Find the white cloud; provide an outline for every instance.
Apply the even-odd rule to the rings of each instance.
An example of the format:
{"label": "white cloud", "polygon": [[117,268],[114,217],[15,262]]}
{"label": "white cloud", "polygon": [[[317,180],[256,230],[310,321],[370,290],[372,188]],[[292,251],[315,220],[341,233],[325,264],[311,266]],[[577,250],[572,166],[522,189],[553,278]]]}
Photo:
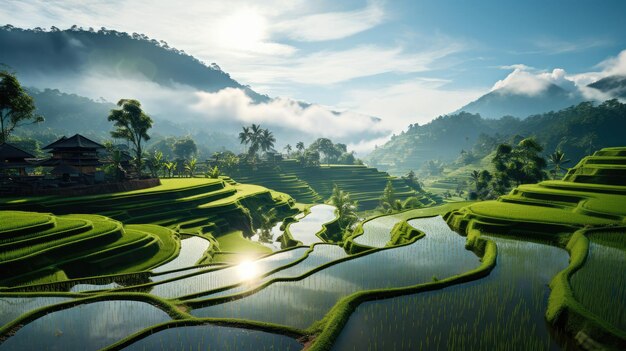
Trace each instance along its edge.
{"label": "white cloud", "polygon": [[286,38],[307,41],[320,41],[344,38],[379,25],[387,18],[384,7],[380,1],[374,0],[363,7],[348,11],[327,11],[324,4],[305,1],[270,0],[261,2],[234,0],[228,2],[192,0],[180,4],[175,2],[141,0],[129,1],[92,1],[87,4],[78,0],[54,1],[34,0],[30,2],[10,2],[0,9],[0,20],[18,26],[31,28],[36,26],[68,28],[74,24],[87,28],[92,26],[98,29],[102,26],[119,31],[145,33],[150,37],[165,41],[207,63],[216,62],[234,78],[253,87],[264,85],[268,90],[260,92],[276,95],[287,84],[323,85],[390,72],[420,72],[430,69],[438,59],[464,50],[464,45],[449,38],[437,38],[424,41],[421,51],[411,51],[399,44],[349,46],[331,50],[303,50],[291,42],[280,41]]}
{"label": "white cloud", "polygon": [[523,64],[516,64],[507,66],[500,66],[501,69],[513,69],[513,71],[503,79],[496,82],[490,91],[497,91],[501,93],[505,93],[522,94],[530,96],[535,96],[545,91],[551,83],[569,91],[574,92],[578,90],[576,81],[561,68],[556,68],[551,71],[542,71]]}
{"label": "white cloud", "polygon": [[371,2],[365,8],[353,11],[320,13],[305,16],[277,23],[272,29],[274,31],[295,40],[302,41],[324,41],[345,38],[374,27],[382,22],[385,16],[382,6],[377,2]]}
{"label": "white cloud", "polygon": [[538,48],[541,53],[554,54],[560,54],[584,51],[584,50],[606,46],[612,44],[612,41],[605,38],[583,38],[578,40],[568,41],[560,39],[548,37],[545,37],[534,40],[533,44]]}
{"label": "white cloud", "polygon": [[387,48],[373,45],[356,47],[340,51],[321,51],[300,57],[281,61],[277,61],[273,64],[267,64],[266,62],[252,63],[240,71],[239,75],[247,81],[252,81],[258,84],[282,83],[287,82],[314,85],[327,85],[346,81],[357,78],[392,72],[399,73],[410,73],[427,71],[433,63],[439,59],[463,50],[463,46],[455,42],[446,42],[425,51],[414,53],[408,53],[401,47],[395,47]]}
{"label": "white cloud", "polygon": [[496,91],[523,94],[533,96],[542,93],[551,84],[555,84],[571,92],[579,93],[586,99],[600,101],[612,98],[611,93],[604,93],[595,89],[587,87],[588,85],[608,76],[617,75],[626,75],[626,50],[622,50],[617,56],[609,58],[595,66],[602,70],[572,74],[568,74],[564,69],[556,68],[551,71],[542,71],[522,64],[518,64],[506,66],[499,66],[503,69],[513,69],[513,71],[505,78],[496,82],[491,90]]}
{"label": "white cloud", "polygon": [[504,93],[521,94],[530,96],[534,96],[538,95],[546,90],[550,83],[550,81],[544,77],[541,76],[520,68],[516,68],[505,78],[498,81],[493,85],[492,90]]}
{"label": "white cloud", "polygon": [[95,99],[103,98],[114,103],[123,98],[131,98],[138,99],[147,113],[154,117],[166,118],[174,122],[195,122],[196,127],[205,125],[209,129],[220,126],[223,133],[233,132],[244,124],[256,123],[275,129],[281,129],[297,136],[304,135],[311,138],[328,137],[337,140],[359,140],[361,134],[363,139],[376,135],[383,135],[390,132],[382,124],[365,115],[352,112],[333,113],[330,109],[317,105],[303,107],[294,100],[279,98],[266,103],[255,104],[241,89],[227,88],[214,93],[205,92],[186,85],[177,85],[166,87],[139,77],[121,79],[93,72],[60,79],[43,75],[23,77],[23,83],[27,86],[35,86],[57,88],[64,92],[73,93]]}
{"label": "white cloud", "polygon": [[597,66],[603,68],[602,72],[604,76],[615,75],[626,75],[626,50],[623,50],[615,57],[610,58],[602,62]]}
{"label": "white cloud", "polygon": [[353,143],[348,143],[347,146],[348,150],[353,151],[357,154],[357,157],[364,157],[372,151],[378,146],[382,146],[391,138],[391,134],[382,137],[365,140],[359,142]]}
{"label": "white cloud", "polygon": [[524,64],[511,64],[513,65],[508,65],[498,66],[499,69],[508,70],[513,70],[517,69],[522,70],[533,70],[534,68],[530,66],[528,66]]}
{"label": "white cloud", "polygon": [[288,99],[275,99],[268,103],[256,104],[239,89],[227,88],[215,93],[199,92],[194,93],[199,100],[193,105],[193,109],[207,119],[222,120],[226,117],[234,118],[243,124],[258,123],[265,125],[283,127],[303,133],[320,137],[343,138],[361,134],[381,133],[385,132],[380,123],[374,121],[370,117],[351,112],[343,112],[338,115],[319,105],[312,105],[308,107],[303,107],[295,101]]}

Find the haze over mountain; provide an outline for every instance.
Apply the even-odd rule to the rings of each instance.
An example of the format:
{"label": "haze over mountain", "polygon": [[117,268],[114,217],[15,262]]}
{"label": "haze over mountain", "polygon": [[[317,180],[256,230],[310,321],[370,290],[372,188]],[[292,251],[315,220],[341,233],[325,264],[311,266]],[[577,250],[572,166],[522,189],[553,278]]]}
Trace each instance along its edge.
{"label": "haze over mountain", "polygon": [[601,79],[589,85],[589,87],[610,95],[614,96],[619,98],[626,99],[626,75],[613,75]]}
{"label": "haze over mountain", "polygon": [[562,69],[555,69],[550,72],[545,72],[522,65],[507,66],[503,68],[513,68],[512,72],[505,78],[495,83],[490,92],[462,107],[458,111],[480,114],[483,118],[496,119],[505,116],[511,116],[519,118],[525,118],[531,115],[560,110],[584,101],[594,101],[599,102],[613,98],[626,98],[626,75],[612,74],[616,69],[621,71],[621,60],[626,61],[626,56],[622,53],[616,58],[617,63],[604,72],[595,72],[572,75],[568,74]]}
{"label": "haze over mountain", "polygon": [[583,96],[577,92],[571,92],[566,90],[555,84],[550,83],[542,93],[532,95],[520,93],[511,92],[501,88],[490,92],[476,100],[460,108],[459,111],[463,111],[478,114],[485,118],[493,119],[497,119],[507,115],[520,118],[524,118],[531,115],[551,111],[557,111],[569,106],[576,104],[584,100]]}
{"label": "haze over mountain", "polygon": [[462,150],[469,151],[477,149],[490,152],[500,143],[514,140],[519,137],[535,137],[545,148],[546,155],[558,149],[565,151],[569,159],[579,159],[600,147],[611,147],[623,144],[623,132],[626,128],[626,105],[615,99],[598,104],[584,102],[558,111],[538,114],[522,119],[511,117],[506,117],[499,119],[486,119],[477,114],[463,112],[439,117],[424,125],[411,125],[407,131],[395,136],[391,140],[368,155],[366,162],[371,165],[395,174],[403,174],[410,170],[419,170],[427,161],[436,160],[446,163],[455,160]]}
{"label": "haze over mountain", "polygon": [[[361,141],[386,135],[388,131],[379,126],[378,119],[350,112],[336,112],[324,107],[283,98],[271,98],[235,81],[215,63],[206,64],[183,52],[170,47],[167,43],[135,33],[130,34],[109,30],[83,30],[77,27],[67,30],[52,28],[49,32],[41,29],[23,30],[8,25],[0,28],[0,61],[16,73],[22,84],[41,90],[50,88],[60,90],[55,94],[47,94],[46,99],[58,98],[64,100],[79,98],[71,105],[75,107],[85,102],[79,96],[108,103],[107,109],[121,98],[135,98],[141,101],[146,111],[157,121],[167,121],[166,126],[177,125],[170,134],[178,134],[182,131],[192,134],[218,132],[234,136],[243,124],[260,123],[274,132],[281,145],[300,141],[311,142],[315,137],[326,136],[345,143]],[[58,119],[77,114],[75,110],[63,110],[64,116],[53,113],[48,116],[48,126],[64,126],[70,132],[78,132],[84,124],[59,123]],[[92,121],[100,129],[106,121],[106,114],[89,114],[85,118],[102,120]],[[345,133],[345,124],[352,125],[355,133]],[[77,94],[77,98],[59,93]],[[319,124],[329,127],[320,131]],[[98,107],[96,111],[105,111]]]}

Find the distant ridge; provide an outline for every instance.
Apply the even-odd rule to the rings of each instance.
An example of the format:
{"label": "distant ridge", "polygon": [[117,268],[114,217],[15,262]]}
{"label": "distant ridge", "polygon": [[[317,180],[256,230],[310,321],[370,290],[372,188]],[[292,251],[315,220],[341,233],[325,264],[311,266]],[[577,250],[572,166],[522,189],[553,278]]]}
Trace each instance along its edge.
{"label": "distant ridge", "polygon": [[554,84],[550,84],[543,92],[533,95],[514,93],[500,89],[492,91],[482,96],[476,100],[462,107],[458,110],[476,114],[480,114],[483,118],[494,119],[500,118],[503,116],[511,116],[519,118],[524,118],[531,115],[552,111],[557,111],[583,101],[583,97],[578,92],[570,92]]}

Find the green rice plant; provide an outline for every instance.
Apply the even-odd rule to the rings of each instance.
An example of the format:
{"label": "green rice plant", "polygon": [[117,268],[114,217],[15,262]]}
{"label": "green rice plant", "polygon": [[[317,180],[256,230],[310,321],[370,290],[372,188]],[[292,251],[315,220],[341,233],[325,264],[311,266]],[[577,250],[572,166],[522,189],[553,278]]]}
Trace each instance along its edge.
{"label": "green rice plant", "polygon": [[543,319],[548,291],[546,282],[560,269],[567,265],[567,255],[565,251],[548,245],[496,238],[492,238],[498,247],[498,263],[489,276],[476,281],[433,291],[378,301],[366,302],[357,308],[339,336],[333,348],[337,350],[388,349],[485,349],[546,350],[559,349],[559,344],[544,325]]}
{"label": "green rice plant", "polygon": [[573,297],[592,313],[596,315],[603,320],[626,333],[626,305],[622,302],[626,301],[626,232],[604,232],[600,231],[586,234],[590,241],[588,257],[583,267],[574,273],[570,279],[573,292]]}

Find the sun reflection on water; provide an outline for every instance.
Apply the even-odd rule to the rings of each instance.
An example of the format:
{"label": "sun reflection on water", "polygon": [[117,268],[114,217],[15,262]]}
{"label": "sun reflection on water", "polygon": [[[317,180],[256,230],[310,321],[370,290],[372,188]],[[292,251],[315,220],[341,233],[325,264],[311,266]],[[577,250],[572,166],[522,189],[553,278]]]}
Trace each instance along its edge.
{"label": "sun reflection on water", "polygon": [[257,262],[247,259],[240,263],[237,267],[237,272],[240,277],[244,280],[252,280],[258,276],[260,272],[259,273],[259,268]]}

